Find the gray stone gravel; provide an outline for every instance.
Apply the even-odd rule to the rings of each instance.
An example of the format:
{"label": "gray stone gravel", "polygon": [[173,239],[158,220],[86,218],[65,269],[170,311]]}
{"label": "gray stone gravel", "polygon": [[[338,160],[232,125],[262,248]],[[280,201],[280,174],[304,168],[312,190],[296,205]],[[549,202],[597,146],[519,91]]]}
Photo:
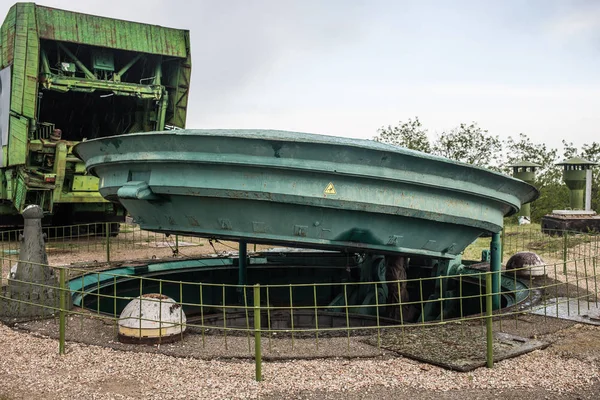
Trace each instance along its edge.
{"label": "gray stone gravel", "polygon": [[[254,382],[254,365],[252,361],[220,360],[203,360],[137,352],[122,351],[90,345],[68,343],[66,356],[58,356],[57,340],[19,331],[0,325],[0,345],[2,349],[0,360],[0,398],[17,399],[179,399],[214,398],[242,399],[247,398],[384,398],[391,393],[437,394],[447,396],[452,393],[462,398],[485,398],[501,392],[548,393],[549,398],[585,398],[596,391],[600,375],[597,360],[561,355],[565,351],[553,352],[551,348],[497,363],[494,369],[481,368],[469,373],[458,373],[403,358],[340,359],[281,361],[264,362],[264,382]],[[564,332],[565,338],[599,333],[593,328],[573,328],[573,332]],[[460,393],[473,393],[466,397]]]}

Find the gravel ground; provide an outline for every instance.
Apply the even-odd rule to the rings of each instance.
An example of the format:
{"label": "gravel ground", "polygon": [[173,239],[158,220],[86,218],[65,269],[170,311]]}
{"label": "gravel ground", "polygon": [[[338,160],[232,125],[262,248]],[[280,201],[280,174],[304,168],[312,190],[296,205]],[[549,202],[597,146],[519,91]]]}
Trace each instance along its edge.
{"label": "gravel ground", "polygon": [[422,399],[457,398],[468,399],[496,398],[501,392],[503,398],[541,399],[596,399],[600,394],[600,327],[577,325],[543,336],[553,344],[546,349],[497,363],[493,369],[481,368],[468,373],[455,372],[400,357],[385,356],[367,359],[333,359],[272,361],[263,363],[263,383],[254,382],[254,363],[247,360],[205,360],[140,352],[122,351],[98,346],[67,342],[67,355],[58,356],[58,341],[36,334],[21,332],[0,324],[0,345],[3,351],[0,363],[0,399],[28,399],[32,398],[55,399],[87,398],[102,399],[135,399],[256,398],[270,399],[289,398],[348,398],[352,399],[396,397],[401,394]]}
{"label": "gravel ground", "polygon": [[[181,357],[189,357],[209,359],[251,358],[254,354],[254,337],[238,332],[234,336],[232,331],[226,338],[219,330],[211,329],[209,333],[202,336],[199,332],[193,333],[185,333],[183,341],[157,346],[140,346],[133,344],[126,344],[118,342],[116,327],[112,321],[93,317],[92,318],[76,316],[67,319],[66,339],[81,343],[104,346],[119,350],[155,353]],[[374,357],[379,356],[383,353],[376,347],[364,343],[364,337],[348,337],[320,338],[318,349],[315,338],[294,338],[293,347],[289,333],[284,339],[275,333],[269,340],[268,334],[263,334],[262,345],[264,359],[270,359],[295,358],[306,359],[338,356],[343,357]],[[15,328],[56,339],[58,338],[58,321],[53,319],[16,323]]]}

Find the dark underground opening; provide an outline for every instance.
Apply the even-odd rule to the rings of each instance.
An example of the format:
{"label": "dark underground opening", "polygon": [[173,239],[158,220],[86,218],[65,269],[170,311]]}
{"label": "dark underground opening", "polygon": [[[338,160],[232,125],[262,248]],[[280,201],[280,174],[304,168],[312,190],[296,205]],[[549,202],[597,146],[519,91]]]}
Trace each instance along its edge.
{"label": "dark underground opening", "polygon": [[[117,270],[113,273],[130,275],[116,278],[108,270],[104,280],[91,280],[85,283],[82,296],[81,279],[75,278],[70,284],[74,293],[74,302],[90,310],[117,318],[130,300],[143,294],[160,293],[182,303],[189,327],[214,327],[217,333],[222,329],[254,329],[253,310],[244,307],[254,307],[254,284],[260,283],[261,321],[262,329],[303,331],[307,333],[329,328],[349,328],[357,331],[363,328],[447,320],[484,313],[486,308],[485,279],[478,270],[463,269],[460,275],[436,278],[435,272],[439,267],[435,260],[414,258],[407,270],[407,283],[408,301],[403,300],[402,306],[389,298],[391,287],[399,282],[374,283],[373,268],[373,262],[368,257],[352,256],[340,253],[284,254],[251,257],[247,272],[247,287],[237,287],[239,271],[236,258],[217,258],[159,263]],[[523,301],[528,295],[527,287],[519,281],[508,278],[502,280],[503,292],[512,292],[501,295],[501,308],[509,307]],[[346,334],[345,330],[338,330],[337,334]]]}

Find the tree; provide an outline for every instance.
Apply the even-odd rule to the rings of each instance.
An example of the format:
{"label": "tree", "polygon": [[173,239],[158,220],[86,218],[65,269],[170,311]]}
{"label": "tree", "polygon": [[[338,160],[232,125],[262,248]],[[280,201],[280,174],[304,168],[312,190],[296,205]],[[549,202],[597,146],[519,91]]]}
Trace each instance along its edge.
{"label": "tree", "polygon": [[498,169],[502,154],[502,143],[498,137],[489,135],[487,130],[481,128],[474,122],[469,125],[461,123],[459,127],[455,128],[449,132],[442,133],[435,142],[433,146],[433,153],[450,159],[493,169]]}
{"label": "tree", "polygon": [[590,144],[584,144],[582,147],[581,156],[586,159],[597,163],[600,162],[600,143],[594,142]]}
{"label": "tree", "polygon": [[[479,127],[476,122],[465,124],[439,135],[433,142],[429,141],[427,133],[418,117],[401,122],[395,127],[390,126],[381,128],[374,140],[445,157],[454,160],[512,174],[511,168],[506,167],[518,160],[530,161],[541,165],[536,172],[536,178],[534,184],[540,192],[540,197],[531,205],[532,219],[538,221],[542,217],[555,209],[566,209],[569,205],[569,191],[562,179],[562,169],[554,164],[561,160],[558,150],[543,143],[534,143],[525,133],[520,133],[517,139],[510,137],[503,142],[496,136],[490,135],[488,131]],[[578,156],[600,163],[600,142],[582,146],[581,152],[570,142],[563,140],[563,158]],[[592,189],[592,209],[600,209],[600,171],[595,171]],[[502,153],[503,147],[506,154]]]}
{"label": "tree", "polygon": [[567,141],[563,139],[562,141],[563,147],[563,155],[564,159],[569,159],[578,156],[578,151],[576,147],[574,146],[572,142],[567,142]]}
{"label": "tree", "polygon": [[378,130],[378,135],[373,138],[376,141],[390,144],[414,150],[431,153],[431,146],[427,135],[427,131],[423,128],[421,123],[417,116],[414,120],[410,119],[406,122],[399,121],[398,126],[392,127],[393,126],[383,127]]}

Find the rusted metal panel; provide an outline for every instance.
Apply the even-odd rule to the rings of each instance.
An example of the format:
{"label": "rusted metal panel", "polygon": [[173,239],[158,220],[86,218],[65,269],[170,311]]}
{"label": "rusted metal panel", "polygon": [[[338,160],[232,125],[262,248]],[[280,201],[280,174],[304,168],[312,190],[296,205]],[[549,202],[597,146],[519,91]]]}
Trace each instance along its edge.
{"label": "rusted metal panel", "polygon": [[186,58],[187,54],[184,42],[184,31],[165,27],[112,19],[104,17],[83,14],[40,6],[34,6],[37,17],[37,27],[40,38],[84,44],[140,52]]}

